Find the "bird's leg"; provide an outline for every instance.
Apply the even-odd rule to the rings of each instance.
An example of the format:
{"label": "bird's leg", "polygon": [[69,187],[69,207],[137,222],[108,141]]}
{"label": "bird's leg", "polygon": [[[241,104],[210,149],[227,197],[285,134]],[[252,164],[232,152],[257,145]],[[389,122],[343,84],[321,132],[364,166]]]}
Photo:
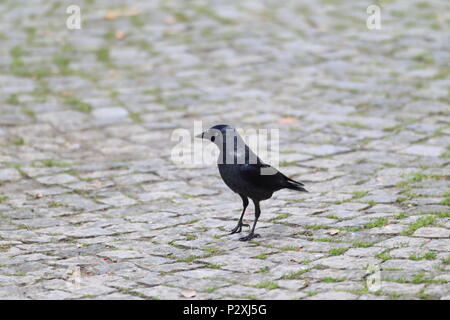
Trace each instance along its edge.
{"label": "bird's leg", "polygon": [[254,203],[255,209],[255,218],[251,232],[246,236],[239,238],[240,241],[248,241],[254,238],[256,238],[260,236],[259,234],[255,234],[254,232],[255,230],[256,224],[260,215],[260,210],[259,201],[255,200],[252,199]]}
{"label": "bird's leg", "polygon": [[231,230],[230,234],[239,233],[242,231],[242,226],[248,226],[249,228],[249,224],[243,224],[242,222],[245,211],[249,203],[248,198],[244,196],[240,195],[243,201],[243,210],[240,218],[236,227]]}

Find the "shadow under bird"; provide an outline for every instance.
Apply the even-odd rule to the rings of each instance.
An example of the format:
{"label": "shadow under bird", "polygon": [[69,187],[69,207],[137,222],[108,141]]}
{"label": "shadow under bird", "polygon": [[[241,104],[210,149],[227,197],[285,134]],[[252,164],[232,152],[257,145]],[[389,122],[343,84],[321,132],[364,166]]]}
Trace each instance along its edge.
{"label": "shadow under bird", "polygon": [[240,233],[243,226],[251,227],[243,222],[243,217],[246,209],[249,203],[248,197],[253,201],[255,209],[255,219],[250,233],[238,240],[247,241],[260,236],[255,233],[255,228],[261,212],[260,207],[260,201],[271,198],[274,192],[285,188],[304,192],[308,192],[302,183],[293,180],[287,177],[276,169],[267,164],[263,163],[253,151],[248,147],[234,128],[227,125],[217,125],[196,136],[196,137],[211,141],[219,148],[220,152],[217,163],[220,174],[223,180],[228,187],[242,198],[243,204],[243,210],[237,225],[229,234]]}

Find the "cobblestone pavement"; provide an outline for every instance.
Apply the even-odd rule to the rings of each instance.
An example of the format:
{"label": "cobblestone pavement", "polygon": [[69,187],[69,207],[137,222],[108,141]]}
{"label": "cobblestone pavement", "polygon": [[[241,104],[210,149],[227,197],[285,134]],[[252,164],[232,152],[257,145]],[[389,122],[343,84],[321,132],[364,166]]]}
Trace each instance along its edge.
{"label": "cobblestone pavement", "polygon": [[[449,173],[450,3],[446,1],[372,1],[381,6],[381,30],[366,29],[368,1],[205,1],[99,1],[2,0],[0,10],[0,299],[231,299],[450,299],[450,212]],[[215,165],[175,165],[170,158],[172,148],[179,142],[170,140],[174,128],[193,130],[193,121],[203,121],[204,127],[225,122],[240,128],[280,128],[280,169],[292,178],[305,182],[310,194],[283,190],[264,203],[258,230],[262,237],[248,243],[238,241],[239,235],[228,236],[241,212],[241,200],[222,183]],[[70,3],[81,6],[82,30],[66,29],[66,8]],[[252,206],[244,220],[253,221]]]}

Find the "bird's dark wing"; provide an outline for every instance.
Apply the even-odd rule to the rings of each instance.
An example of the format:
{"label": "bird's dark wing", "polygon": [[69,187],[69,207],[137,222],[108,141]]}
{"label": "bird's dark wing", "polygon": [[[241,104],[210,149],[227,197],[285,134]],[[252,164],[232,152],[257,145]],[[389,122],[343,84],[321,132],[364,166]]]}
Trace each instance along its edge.
{"label": "bird's dark wing", "polygon": [[[274,191],[282,188],[286,187],[286,181],[288,178],[274,168],[267,164],[260,163],[258,164],[246,164],[240,167],[239,173],[242,179],[256,187],[272,190]],[[270,169],[274,171],[271,172],[274,174],[261,174],[264,173],[268,173]]]}

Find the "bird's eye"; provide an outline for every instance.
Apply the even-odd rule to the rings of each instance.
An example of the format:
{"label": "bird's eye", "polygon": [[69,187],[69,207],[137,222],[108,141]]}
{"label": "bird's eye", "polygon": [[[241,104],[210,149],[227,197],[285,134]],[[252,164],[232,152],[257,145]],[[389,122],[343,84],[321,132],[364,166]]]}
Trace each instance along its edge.
{"label": "bird's eye", "polygon": [[211,142],[214,142],[215,140],[215,136],[211,136]]}

